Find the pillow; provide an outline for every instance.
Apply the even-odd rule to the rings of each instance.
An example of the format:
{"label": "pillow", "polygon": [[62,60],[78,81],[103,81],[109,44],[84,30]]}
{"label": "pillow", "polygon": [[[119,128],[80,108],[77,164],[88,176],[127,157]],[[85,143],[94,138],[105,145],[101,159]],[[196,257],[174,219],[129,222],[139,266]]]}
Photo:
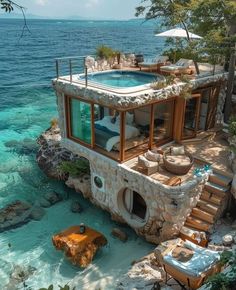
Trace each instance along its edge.
{"label": "pillow", "polygon": [[149,151],[145,153],[145,157],[149,160],[155,162],[159,162],[161,158],[161,155],[159,153],[155,153],[149,150],[147,150]]}
{"label": "pillow", "polygon": [[179,155],[184,155],[185,153],[185,151],[184,146],[179,146],[177,147],[171,147],[170,152],[172,153],[170,154],[174,156]]}
{"label": "pillow", "polygon": [[140,166],[147,167],[151,167],[151,165],[149,161],[143,156],[141,155],[142,156],[138,156],[138,163]]}
{"label": "pillow", "polygon": [[134,114],[130,114],[129,112],[126,112],[126,124],[128,125],[132,125],[134,120]]}

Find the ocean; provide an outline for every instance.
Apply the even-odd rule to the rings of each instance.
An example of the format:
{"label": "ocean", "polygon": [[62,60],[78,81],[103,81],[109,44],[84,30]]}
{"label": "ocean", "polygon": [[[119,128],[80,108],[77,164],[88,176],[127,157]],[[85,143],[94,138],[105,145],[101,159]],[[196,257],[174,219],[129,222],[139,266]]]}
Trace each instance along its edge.
{"label": "ocean", "polygon": [[[63,183],[49,179],[38,168],[35,158],[38,147],[36,140],[40,133],[49,127],[51,118],[57,117],[56,100],[54,92],[51,86],[51,81],[55,76],[55,58],[59,57],[93,55],[98,45],[104,44],[126,53],[144,54],[145,57],[151,58],[161,53],[164,46],[164,42],[154,36],[155,26],[154,22],[130,21],[82,21],[48,20],[28,20],[28,25],[30,32],[26,31],[22,37],[23,20],[5,19],[0,19],[0,209],[16,199],[34,203],[45,193],[56,190],[65,196],[65,200],[49,208],[41,221],[32,221],[18,228],[0,233],[0,281],[1,289],[9,289],[9,277],[17,266],[30,266],[35,268],[35,272],[26,280],[25,284],[19,284],[16,289],[37,290],[41,287],[48,287],[51,283],[55,286],[68,284],[79,289],[113,289],[118,278],[127,271],[132,261],[137,259],[148,253],[154,247],[140,238],[128,227],[124,227],[129,236],[128,242],[124,243],[111,237],[110,232],[117,224],[111,221],[109,214],[95,207],[72,190],[65,187]],[[87,269],[82,270],[70,264],[63,256],[61,252],[56,252],[51,243],[51,235],[69,226],[83,222],[104,233],[110,244],[98,254],[92,264]],[[72,200],[79,200],[84,209],[83,213],[75,214],[70,212],[70,204]]]}

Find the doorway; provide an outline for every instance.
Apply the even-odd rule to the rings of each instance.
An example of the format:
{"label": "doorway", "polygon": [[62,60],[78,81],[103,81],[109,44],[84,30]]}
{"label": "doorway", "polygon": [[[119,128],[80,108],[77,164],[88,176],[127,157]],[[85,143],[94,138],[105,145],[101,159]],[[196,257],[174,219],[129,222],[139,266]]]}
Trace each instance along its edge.
{"label": "doorway", "polygon": [[182,139],[194,138],[196,135],[198,129],[199,123],[199,117],[201,100],[201,96],[199,95],[195,96],[192,97],[192,98],[185,101],[185,105],[184,122],[182,135]]}
{"label": "doorway", "polygon": [[137,192],[127,188],[124,192],[123,196],[123,200],[125,207],[125,208],[132,218],[136,218],[141,220],[143,221],[146,219],[147,207],[146,203],[142,196]]}

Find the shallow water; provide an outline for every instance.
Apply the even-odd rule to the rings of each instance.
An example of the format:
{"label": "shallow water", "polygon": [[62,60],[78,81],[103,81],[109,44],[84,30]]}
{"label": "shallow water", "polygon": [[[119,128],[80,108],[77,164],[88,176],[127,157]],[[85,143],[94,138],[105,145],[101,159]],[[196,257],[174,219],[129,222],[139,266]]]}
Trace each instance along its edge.
{"label": "shallow water", "polygon": [[[15,265],[30,265],[36,268],[35,272],[26,282],[27,286],[19,285],[19,289],[37,289],[50,284],[63,285],[68,282],[80,289],[114,289],[115,280],[127,270],[131,262],[149,252],[153,246],[138,238],[130,228],[124,228],[129,234],[129,241],[124,244],[110,236],[111,229],[117,225],[111,221],[109,214],[95,207],[59,182],[48,179],[38,168],[34,158],[38,147],[35,140],[40,133],[48,127],[52,118],[57,116],[55,97],[50,82],[55,75],[54,58],[65,56],[93,54],[96,46],[100,44],[106,44],[126,52],[132,52],[141,53],[145,51],[147,56],[152,57],[163,47],[163,43],[158,43],[153,33],[154,28],[153,24],[142,25],[135,21],[127,22],[107,21],[109,22],[67,21],[29,20],[30,33],[19,39],[23,22],[19,20],[0,20],[0,207],[4,207],[8,203],[17,199],[33,203],[45,193],[54,190],[69,198],[46,210],[46,214],[42,220],[38,222],[33,221],[19,228],[0,233],[0,280],[1,290],[8,282],[9,276]],[[54,250],[50,236],[68,226],[84,222],[105,234],[109,241],[109,245],[99,252],[91,266],[84,270],[72,266],[68,261],[64,259],[62,253]],[[81,214],[74,214],[70,212],[70,204],[72,199],[79,199],[85,211]]]}

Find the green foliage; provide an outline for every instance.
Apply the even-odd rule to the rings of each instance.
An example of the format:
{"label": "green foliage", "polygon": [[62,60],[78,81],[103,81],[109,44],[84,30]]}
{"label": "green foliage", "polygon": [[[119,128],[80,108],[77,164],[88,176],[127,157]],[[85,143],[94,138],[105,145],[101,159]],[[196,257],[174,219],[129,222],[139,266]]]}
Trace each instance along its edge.
{"label": "green foliage", "polygon": [[232,116],[230,119],[229,128],[230,135],[231,133],[234,137],[236,134],[236,116]]}
{"label": "green foliage", "polygon": [[103,45],[97,47],[96,52],[97,57],[102,58],[100,59],[105,59],[107,60],[113,58],[116,54],[116,52],[111,48],[107,46]]}
{"label": "green foliage", "polygon": [[167,80],[162,80],[164,81],[155,81],[150,85],[152,89],[157,90],[162,89],[167,86],[166,81]]}
{"label": "green foliage", "polygon": [[51,128],[56,128],[58,125],[58,119],[56,118],[52,118],[50,122]]}
{"label": "green foliage", "polygon": [[65,174],[69,173],[68,174],[74,177],[80,176],[84,174],[89,174],[90,172],[90,170],[89,161],[83,158],[81,158],[74,161],[65,161],[60,164],[58,170],[59,168],[59,171]]}
{"label": "green foliage", "polygon": [[38,290],[53,290],[54,289],[53,285],[51,285],[47,288],[41,288]]}
{"label": "green foliage", "polygon": [[12,1],[8,0],[0,0],[0,5],[1,9],[5,10],[5,12],[9,12],[9,13],[13,11],[14,9],[14,3]]}
{"label": "green foliage", "polygon": [[224,251],[221,255],[221,259],[220,261],[222,265],[226,265],[229,266],[229,271],[226,273],[218,273],[208,278],[206,285],[208,287],[210,287],[210,290],[229,290],[234,289],[234,288],[236,281],[236,252]]}

